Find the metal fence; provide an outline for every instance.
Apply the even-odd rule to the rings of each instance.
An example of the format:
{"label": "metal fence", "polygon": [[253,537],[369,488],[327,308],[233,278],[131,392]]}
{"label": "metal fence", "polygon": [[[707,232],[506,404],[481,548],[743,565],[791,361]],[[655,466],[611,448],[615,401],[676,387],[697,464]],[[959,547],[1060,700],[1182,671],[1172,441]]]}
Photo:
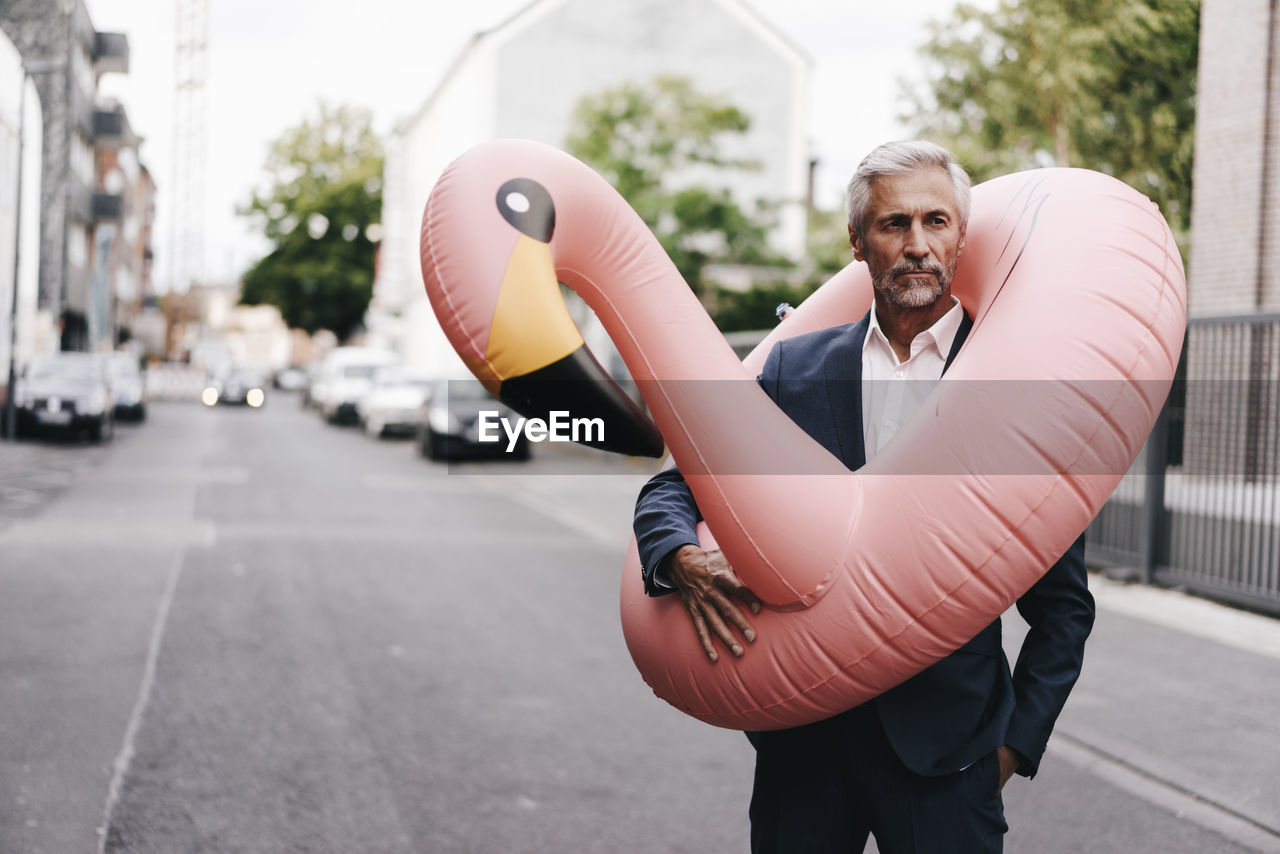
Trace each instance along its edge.
{"label": "metal fence", "polygon": [[1088,530],[1088,555],[1091,562],[1134,568],[1144,581],[1179,586],[1210,597],[1280,615],[1280,473],[1280,314],[1191,319],[1181,365],[1168,404],[1140,457]]}

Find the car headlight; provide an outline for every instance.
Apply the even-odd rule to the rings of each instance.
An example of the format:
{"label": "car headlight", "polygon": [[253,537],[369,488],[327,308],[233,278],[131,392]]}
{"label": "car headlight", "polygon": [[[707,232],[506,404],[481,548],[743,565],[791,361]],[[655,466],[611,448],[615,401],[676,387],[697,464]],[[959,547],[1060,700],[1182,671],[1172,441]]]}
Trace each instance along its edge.
{"label": "car headlight", "polygon": [[104,412],[107,404],[107,396],[101,392],[93,392],[86,397],[84,405],[84,411],[89,414],[100,414]]}
{"label": "car headlight", "polygon": [[263,390],[255,387],[248,390],[245,396],[246,403],[251,407],[256,408],[261,407],[265,401],[265,394]]}
{"label": "car headlight", "polygon": [[445,434],[458,434],[461,430],[461,424],[455,415],[446,407],[434,407],[429,410],[428,418],[430,426],[436,433]]}
{"label": "car headlight", "polygon": [[212,386],[208,386],[203,391],[201,395],[201,401],[207,406],[213,407],[218,402],[219,396],[218,389]]}

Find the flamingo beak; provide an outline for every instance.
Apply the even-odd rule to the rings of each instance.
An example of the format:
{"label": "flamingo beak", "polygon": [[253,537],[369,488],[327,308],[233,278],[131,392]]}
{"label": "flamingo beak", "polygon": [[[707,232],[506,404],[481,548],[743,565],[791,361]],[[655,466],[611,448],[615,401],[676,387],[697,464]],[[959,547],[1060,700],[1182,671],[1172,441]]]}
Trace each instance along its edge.
{"label": "flamingo beak", "polygon": [[597,420],[601,429],[585,429],[578,441],[589,446],[623,454],[662,457],[665,445],[655,425],[599,364],[586,345],[563,300],[550,244],[555,222],[554,206],[545,188],[530,179],[515,179],[505,182],[497,193],[496,203],[504,218],[521,232],[506,266],[491,324],[485,358],[470,368],[502,402],[526,417],[549,420],[558,412],[562,421]]}

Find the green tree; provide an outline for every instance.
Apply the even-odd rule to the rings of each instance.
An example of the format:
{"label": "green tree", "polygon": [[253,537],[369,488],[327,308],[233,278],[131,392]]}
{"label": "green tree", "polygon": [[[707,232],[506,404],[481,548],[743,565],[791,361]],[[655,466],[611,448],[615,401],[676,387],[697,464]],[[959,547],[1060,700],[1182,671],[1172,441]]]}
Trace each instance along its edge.
{"label": "green tree", "polygon": [[[727,155],[726,143],[749,130],[749,116],[721,97],[697,92],[688,79],[662,75],[646,85],[628,83],[582,98],[575,107],[566,149],[601,173],[624,197],[651,228],[691,288],[705,300],[711,291],[702,274],[710,263],[760,264],[775,262],[766,245],[767,211],[744,212],[724,186],[736,172],[758,168],[756,162]],[[679,173],[706,178],[709,185],[673,186],[667,177]]]}
{"label": "green tree", "polygon": [[797,307],[818,288],[853,260],[847,230],[847,216],[842,210],[812,210],[809,215],[806,253],[803,265],[797,268],[789,265],[768,271],[783,278],[766,281],[757,280],[749,291],[737,292],[721,287],[715,288],[710,300],[713,320],[722,332],[767,329],[776,323],[776,309],[782,302]]}
{"label": "green tree", "polygon": [[1004,0],[992,11],[961,2],[949,20],[934,22],[921,54],[927,61],[926,90],[906,93],[911,105],[907,119],[919,135],[930,138],[953,149],[977,182],[1016,170],[1048,165],[1088,167],[1120,178],[1156,201],[1182,241],[1189,230],[1200,0]]}
{"label": "green tree", "polygon": [[258,221],[275,248],[243,275],[241,303],[278,305],[288,326],[313,332],[325,327],[344,340],[359,327],[372,295],[376,236],[376,224],[380,222],[383,155],[381,144],[371,129],[371,112],[360,108],[331,106],[321,103],[316,114],[288,130],[272,143],[265,167],[269,186],[256,192],[239,212]]}

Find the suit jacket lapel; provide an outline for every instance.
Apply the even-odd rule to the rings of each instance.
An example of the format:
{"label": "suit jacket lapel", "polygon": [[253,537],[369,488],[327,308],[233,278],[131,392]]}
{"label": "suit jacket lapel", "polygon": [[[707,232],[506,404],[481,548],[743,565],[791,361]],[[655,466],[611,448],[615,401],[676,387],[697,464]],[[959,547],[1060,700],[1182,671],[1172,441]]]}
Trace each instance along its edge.
{"label": "suit jacket lapel", "polygon": [[861,320],[851,326],[834,347],[825,362],[828,398],[841,460],[847,468],[854,471],[866,463],[863,430],[861,375],[862,350],[869,325],[869,311]]}
{"label": "suit jacket lapel", "polygon": [[961,323],[958,328],[952,346],[944,364],[943,374],[948,370],[952,362],[958,353],[973,325],[973,321],[966,311],[962,309],[963,313]]}

